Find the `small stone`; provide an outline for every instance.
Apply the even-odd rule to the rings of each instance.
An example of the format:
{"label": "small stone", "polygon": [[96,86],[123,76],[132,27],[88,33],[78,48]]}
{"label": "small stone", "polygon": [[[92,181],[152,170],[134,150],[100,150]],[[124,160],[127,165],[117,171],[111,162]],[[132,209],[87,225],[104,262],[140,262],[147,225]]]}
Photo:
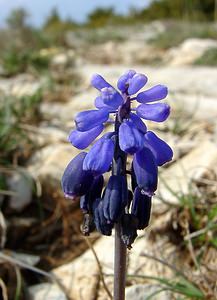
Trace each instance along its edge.
{"label": "small stone", "polygon": [[212,170],[217,173],[217,157],[216,144],[208,139],[203,141],[203,143],[199,144],[195,148],[182,158],[180,159],[167,169],[162,172],[161,176],[161,180],[159,180],[159,185],[156,194],[157,197],[171,203],[179,204],[179,195],[185,195],[191,192],[191,183],[201,179],[208,173]]}
{"label": "small stone", "polygon": [[26,74],[20,74],[11,78],[1,78],[0,81],[0,90],[6,95],[12,95],[18,97],[26,96],[26,95],[30,96],[36,93],[42,86],[42,81],[39,81],[35,79],[32,75]]}
{"label": "small stone", "polygon": [[75,54],[73,50],[70,50],[63,53],[59,53],[53,56],[53,57],[51,61],[51,66],[56,68],[59,69],[69,67],[73,67],[74,65],[75,58]]}
{"label": "small stone", "polygon": [[25,253],[19,253],[12,251],[10,251],[10,256],[15,259],[24,263],[30,266],[35,266],[38,262],[39,264],[40,258],[40,256],[32,255]]}
{"label": "small stone", "polygon": [[72,121],[77,113],[83,110],[93,109],[93,101],[96,97],[98,92],[93,89],[89,90],[84,93],[78,93],[80,94],[74,96],[66,103],[53,103],[45,102],[40,105],[40,112],[45,119],[49,119],[51,123],[60,126],[64,127],[67,125],[71,126],[70,127],[74,126],[74,121]]}
{"label": "small stone", "polygon": [[34,128],[28,135],[33,142],[39,147],[43,147],[48,145],[53,144],[60,142],[64,142],[67,141],[68,133],[56,127],[42,125],[37,128]]}
{"label": "small stone", "polygon": [[[194,122],[199,121],[214,122],[217,117],[217,103],[216,96],[213,94],[217,93],[217,90],[210,88],[209,91],[204,88],[204,92],[198,91],[195,88],[195,91],[178,92],[174,94],[168,96],[169,103],[171,104],[172,110],[171,116],[173,120],[169,119],[169,123],[173,122],[175,123],[179,117],[178,115],[180,111],[184,115],[189,115],[190,118],[193,118]],[[189,128],[191,131],[191,127],[196,125],[191,122],[189,124]],[[185,124],[181,124],[181,128],[182,127],[186,128],[186,124],[183,122]],[[214,81],[211,85],[216,84]],[[175,95],[175,101],[173,100]],[[190,139],[189,142],[193,142]]]}
{"label": "small stone", "polygon": [[44,192],[52,195],[53,192],[63,194],[60,183],[64,171],[69,161],[80,152],[69,144],[62,143],[60,144],[54,144],[47,146],[43,148],[39,151],[34,154],[28,164],[28,170],[33,177],[39,180]]}
{"label": "small stone", "polygon": [[197,59],[205,53],[208,49],[217,48],[217,42],[216,40],[208,39],[190,38],[188,39],[187,39],[177,47],[168,50],[165,60],[171,65],[175,66],[192,64]]}
{"label": "small stone", "polygon": [[14,172],[8,177],[6,181],[7,181],[8,189],[13,192],[15,194],[11,196],[9,200],[9,207],[14,210],[18,212],[22,211],[25,207],[31,203],[32,199],[32,194],[33,184],[32,177],[25,170],[25,174],[24,172]]}
{"label": "small stone", "polygon": [[83,299],[88,300],[92,300],[96,299],[96,291],[99,279],[98,268],[94,260],[95,259],[91,259],[85,258],[82,254],[82,256],[76,259],[72,262],[62,266],[53,270],[53,272],[61,282],[65,288],[69,291],[69,294],[72,299],[81,300]]}
{"label": "small stone", "polygon": [[[99,291],[98,283],[99,285],[99,269],[94,256],[91,250],[87,250],[85,253],[73,261],[57,268],[52,271],[57,278],[58,278],[69,293],[69,295],[72,299],[81,300],[95,300],[97,296]],[[102,236],[94,245],[94,249],[96,253],[102,267],[104,273],[111,273],[113,269],[114,241],[113,237],[108,237]],[[106,283],[111,282],[112,278],[110,277],[105,277]]]}
{"label": "small stone", "polygon": [[54,66],[66,66],[68,62],[68,58],[66,54],[64,53],[60,53],[56,55],[52,58],[51,65]]}
{"label": "small stone", "polygon": [[67,298],[63,291],[56,285],[55,284],[47,283],[41,283],[43,284],[34,285],[29,287],[28,290],[29,296],[31,300],[67,300]]}

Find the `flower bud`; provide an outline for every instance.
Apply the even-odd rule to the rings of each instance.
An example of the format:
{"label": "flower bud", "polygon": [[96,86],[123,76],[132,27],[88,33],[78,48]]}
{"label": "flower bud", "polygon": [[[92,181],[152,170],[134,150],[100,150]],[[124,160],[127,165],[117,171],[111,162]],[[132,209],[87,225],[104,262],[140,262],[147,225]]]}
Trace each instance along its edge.
{"label": "flower bud", "polygon": [[87,154],[86,152],[82,152],[79,154],[73,159],[70,162],[67,166],[62,177],[62,188],[66,197],[70,198],[74,198],[78,196],[82,196],[88,192],[92,184],[94,177],[93,178],[93,173],[90,171],[84,171],[83,168],[83,162]]}
{"label": "flower bud", "polygon": [[87,131],[97,126],[102,125],[103,122],[107,121],[109,117],[109,113],[107,109],[102,109],[98,110],[89,110],[78,113],[75,118],[76,127],[78,131]]}
{"label": "flower bud", "polygon": [[128,70],[130,71],[125,72],[119,79],[117,83],[117,85],[118,89],[124,93],[126,93],[128,88],[129,82],[129,81],[136,73],[136,71],[132,70]]}
{"label": "flower bud", "polygon": [[105,192],[103,199],[103,209],[105,218],[110,222],[117,222],[118,220],[124,212],[124,209],[127,204],[128,200],[128,195],[127,182],[125,177],[120,175],[112,175],[109,179]]}
{"label": "flower bud", "polygon": [[143,133],[146,133],[147,132],[147,128],[145,124],[143,122],[136,114],[132,113],[130,113],[130,121],[132,121],[136,128]]}
{"label": "flower bud", "polygon": [[102,175],[95,177],[92,184],[90,189],[86,194],[81,197],[80,202],[80,206],[81,210],[85,213],[90,212],[92,212],[92,206],[94,202],[96,199],[101,197],[102,189],[103,189],[104,179]]}
{"label": "flower bud", "polygon": [[75,147],[82,150],[88,147],[96,138],[103,130],[104,128],[103,124],[98,126],[93,128],[87,131],[83,132],[76,130],[71,131],[71,132],[68,139],[71,144]]}
{"label": "flower bud", "polygon": [[172,160],[173,154],[173,152],[169,145],[157,136],[157,135],[150,131],[148,131],[144,136],[144,141],[145,147],[149,148],[152,152],[154,156],[158,166],[160,166],[171,160]]}
{"label": "flower bud", "polygon": [[156,121],[157,122],[161,122],[165,121],[168,117],[170,113],[170,107],[168,104],[164,103],[156,103],[152,104],[142,104],[137,107],[136,110],[137,115],[142,118],[148,120]]}
{"label": "flower bud", "polygon": [[102,76],[98,74],[94,74],[91,79],[91,85],[100,91],[102,91],[100,90],[106,87],[112,87]]}
{"label": "flower bud", "polygon": [[96,97],[94,103],[96,108],[101,109],[107,109],[108,112],[111,111],[115,110],[114,109],[113,107],[105,104],[101,96],[97,96],[99,97]]}
{"label": "flower bud", "polygon": [[83,167],[84,170],[89,170],[93,172],[94,174],[98,175],[107,172],[112,162],[112,160],[114,153],[114,143],[111,139],[102,137],[94,144],[87,155],[84,160]]}
{"label": "flower bud", "polygon": [[143,189],[144,193],[150,196],[154,194],[155,190],[157,189],[158,173],[157,165],[154,157],[151,151],[147,148],[143,148],[143,149],[134,154],[133,161],[133,167],[135,174],[137,183],[140,188]]}
{"label": "flower bud", "polygon": [[157,85],[147,90],[142,92],[137,95],[137,101],[141,103],[147,103],[160,100],[165,98],[167,96],[168,92],[168,88],[166,86],[162,85]]}
{"label": "flower bud", "polygon": [[108,222],[106,218],[104,217],[103,208],[103,201],[99,198],[94,202],[93,206],[93,210],[94,220],[97,231],[98,231],[102,234],[108,236],[110,236],[112,233],[113,224]]}
{"label": "flower bud", "polygon": [[143,135],[136,127],[131,121],[125,121],[120,125],[119,132],[119,143],[121,150],[122,150],[127,153],[132,154],[142,149],[144,144],[143,140]]}
{"label": "flower bud", "polygon": [[141,189],[138,187],[137,187],[134,192],[134,196],[133,198],[131,210],[131,214],[135,216],[138,220],[137,229],[143,229],[148,226],[150,218],[151,210],[151,203],[152,205],[151,197],[148,196],[143,193],[142,189]]}
{"label": "flower bud", "polygon": [[148,79],[147,78],[145,75],[137,73],[137,74],[134,75],[129,81],[128,94],[131,95],[132,95],[138,92],[140,89],[144,87]]}
{"label": "flower bud", "polygon": [[124,102],[123,98],[114,88],[110,87],[108,88],[103,88],[101,91],[101,96],[103,100],[104,104],[105,104],[116,109]]}

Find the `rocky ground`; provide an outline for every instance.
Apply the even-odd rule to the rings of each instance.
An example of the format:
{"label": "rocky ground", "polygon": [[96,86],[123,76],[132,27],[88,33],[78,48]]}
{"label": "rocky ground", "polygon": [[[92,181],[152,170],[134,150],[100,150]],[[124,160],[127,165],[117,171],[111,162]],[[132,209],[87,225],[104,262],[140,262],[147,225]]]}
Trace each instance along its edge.
{"label": "rocky ground", "polygon": [[[190,290],[193,295],[184,295],[192,300],[195,292],[199,299],[215,299],[217,275],[216,270],[217,256],[216,245],[216,220],[217,188],[216,184],[217,168],[217,69],[210,67],[195,67],[190,64],[204,52],[207,47],[216,47],[216,41],[195,39],[186,41],[181,45],[162,54],[160,50],[154,50],[137,36],[136,43],[131,40],[117,44],[113,42],[92,46],[87,53],[78,53],[74,50],[57,53],[52,59],[52,68],[61,74],[73,66],[74,71],[79,77],[79,84],[65,96],[52,102],[46,93],[39,107],[40,121],[35,125],[24,125],[29,137],[35,141],[35,147],[20,170],[12,166],[8,169],[1,167],[0,172],[7,175],[7,184],[9,193],[0,198],[3,206],[0,216],[0,238],[1,244],[0,261],[2,265],[2,277],[7,276],[8,286],[12,290],[18,289],[11,283],[24,277],[26,287],[22,286],[22,293],[28,293],[28,299],[41,300],[59,299],[94,300],[110,299],[102,282],[102,272],[106,286],[112,291],[113,253],[114,237],[100,237],[97,233],[87,240],[82,237],[79,229],[82,217],[77,205],[64,200],[60,187],[60,179],[67,163],[78,152],[67,141],[67,135],[74,126],[73,118],[78,111],[92,108],[96,92],[89,85],[91,74],[96,73],[102,74],[108,81],[114,84],[119,75],[130,68],[145,74],[149,77],[148,87],[158,83],[166,84],[170,91],[168,100],[172,108],[170,120],[164,125],[148,124],[149,128],[153,128],[170,144],[174,151],[174,160],[161,171],[159,188],[153,202],[153,210],[150,225],[145,232],[141,232],[132,250],[128,252],[126,299],[144,299],[163,288],[158,278],[175,279],[175,283],[151,299],[185,299],[177,297],[179,291],[176,284],[183,284],[185,292]],[[21,96],[33,93],[47,84],[44,77],[38,78],[28,74],[21,74],[15,77],[0,79],[1,94]],[[163,56],[164,64],[154,65],[146,65],[150,52],[153,57]],[[215,216],[208,216],[211,210]],[[94,250],[90,245],[94,241]],[[99,258],[100,266],[94,254]]]}

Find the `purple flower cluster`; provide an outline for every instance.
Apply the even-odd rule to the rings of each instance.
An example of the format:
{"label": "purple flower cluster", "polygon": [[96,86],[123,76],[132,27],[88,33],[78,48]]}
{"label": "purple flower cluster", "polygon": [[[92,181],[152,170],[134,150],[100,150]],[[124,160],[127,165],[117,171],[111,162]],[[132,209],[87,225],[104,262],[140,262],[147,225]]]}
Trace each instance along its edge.
{"label": "purple flower cluster", "polygon": [[[164,99],[168,93],[167,87],[163,85],[157,85],[144,91],[140,91],[145,85],[148,79],[145,75],[137,73],[133,70],[129,70],[120,77],[117,83],[118,91],[101,76],[97,74],[93,75],[91,83],[99,92],[99,96],[95,100],[96,109],[79,112],[75,118],[76,129],[70,133],[69,140],[73,146],[82,150],[86,148],[103,132],[105,124],[114,122],[114,130],[103,135],[94,143],[88,152],[82,152],[73,159],[66,168],[62,178],[62,186],[65,196],[72,199],[80,197],[80,205],[85,217],[84,218],[83,232],[88,235],[95,228],[104,235],[111,235],[112,229],[116,222],[120,222],[122,230],[122,239],[128,248],[137,236],[137,229],[143,229],[148,226],[151,208],[151,199],[157,188],[158,176],[158,167],[171,160],[173,155],[172,149],[152,131],[148,131],[146,125],[141,119],[162,122],[166,120],[170,113],[169,105],[158,101]],[[133,155],[131,170],[126,170],[127,155]],[[113,171],[103,191],[104,181],[103,174],[109,171]],[[131,174],[132,192],[128,189],[127,174]],[[131,108],[132,103],[136,101],[140,104],[135,108]]]}

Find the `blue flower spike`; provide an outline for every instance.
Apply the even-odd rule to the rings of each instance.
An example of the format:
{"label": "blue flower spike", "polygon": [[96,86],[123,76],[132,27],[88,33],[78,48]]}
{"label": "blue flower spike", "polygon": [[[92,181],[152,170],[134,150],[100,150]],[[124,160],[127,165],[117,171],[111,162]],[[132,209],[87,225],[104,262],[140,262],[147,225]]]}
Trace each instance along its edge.
{"label": "blue flower spike", "polygon": [[[83,150],[90,146],[89,151],[78,154],[67,166],[62,178],[62,188],[67,198],[76,199],[80,197],[80,207],[84,214],[84,221],[82,230],[85,235],[89,235],[95,229],[104,235],[111,235],[115,223],[120,223],[122,241],[130,249],[137,235],[137,230],[141,230],[147,227],[150,219],[152,198],[157,188],[158,180],[158,167],[172,160],[173,152],[169,145],[153,132],[148,130],[145,121],[164,122],[170,114],[170,106],[162,100],[166,98],[168,91],[166,86],[159,84],[147,89],[142,90],[148,81],[148,77],[133,70],[127,70],[117,81],[118,90],[97,73],[92,76],[91,84],[99,92],[94,102],[96,109],[84,111],[77,114],[75,118],[75,129],[70,132],[68,140],[76,148]],[[107,123],[114,124],[114,130],[100,136],[105,128]],[[132,156],[132,170],[126,170],[128,156]],[[106,184],[104,182],[103,174],[113,171]],[[131,174],[132,190],[128,186],[126,173]],[[134,109],[130,108],[133,101]],[[134,104],[138,103],[136,109]]]}

